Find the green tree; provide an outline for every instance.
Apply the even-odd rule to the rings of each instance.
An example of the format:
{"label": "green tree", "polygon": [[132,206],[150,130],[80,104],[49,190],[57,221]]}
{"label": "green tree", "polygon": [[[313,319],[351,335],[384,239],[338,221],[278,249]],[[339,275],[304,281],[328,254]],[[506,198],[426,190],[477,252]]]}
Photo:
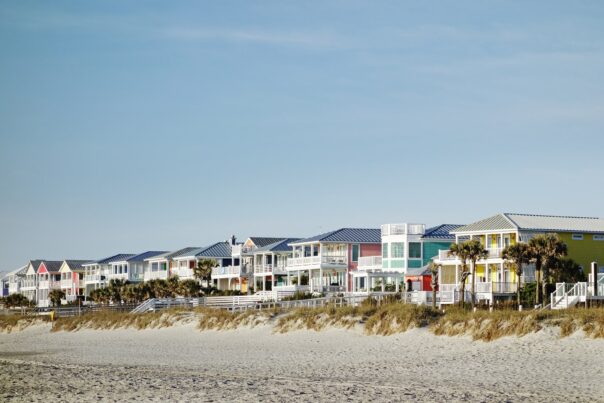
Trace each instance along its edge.
{"label": "green tree", "polygon": [[474,239],[464,242],[467,251],[467,257],[470,263],[470,269],[472,276],[472,288],[471,292],[472,296],[472,307],[475,307],[476,301],[476,263],[478,260],[485,259],[488,255],[488,251],[484,247],[479,240]]}
{"label": "green tree", "polygon": [[7,296],[2,299],[4,304],[7,308],[22,307],[28,307],[34,304],[24,295],[19,293],[15,293]]}
{"label": "green tree", "polygon": [[199,280],[206,281],[206,287],[209,287],[210,285],[212,269],[218,266],[217,260],[212,259],[203,259],[198,262],[197,266],[193,268],[193,273],[195,278]]}
{"label": "green tree", "polygon": [[53,289],[49,292],[48,297],[51,303],[54,307],[57,307],[61,305],[61,300],[65,298],[65,293],[63,290],[59,289]]}
{"label": "green tree", "polygon": [[[568,249],[566,244],[555,233],[539,234],[529,241],[529,246],[536,265],[537,289],[537,303],[543,302],[544,306],[547,302],[547,287],[551,271],[554,270],[559,261],[568,254]],[[541,289],[539,293],[539,282],[541,282]]]}
{"label": "green tree", "polygon": [[518,305],[521,305],[520,279],[523,273],[524,266],[529,264],[532,258],[531,250],[528,244],[524,243],[517,243],[506,247],[502,252],[502,258],[511,262],[514,268],[517,280],[517,301]]}
{"label": "green tree", "polygon": [[553,283],[572,283],[583,282],[587,280],[587,278],[583,269],[578,263],[573,260],[569,258],[561,258],[557,263],[554,270],[550,273]]}
{"label": "green tree", "polygon": [[468,261],[469,251],[465,242],[461,243],[455,243],[451,244],[448,253],[449,256],[453,256],[459,259],[461,265],[460,282],[461,294],[460,303],[462,307],[465,307],[465,284],[470,272],[468,269]]}

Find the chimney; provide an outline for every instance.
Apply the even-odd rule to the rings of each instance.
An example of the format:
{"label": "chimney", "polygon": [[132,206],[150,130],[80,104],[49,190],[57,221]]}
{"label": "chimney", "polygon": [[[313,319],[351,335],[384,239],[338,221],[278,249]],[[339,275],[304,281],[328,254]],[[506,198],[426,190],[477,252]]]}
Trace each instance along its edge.
{"label": "chimney", "polygon": [[230,239],[231,245],[235,245],[236,243],[236,236],[234,235],[232,235]]}

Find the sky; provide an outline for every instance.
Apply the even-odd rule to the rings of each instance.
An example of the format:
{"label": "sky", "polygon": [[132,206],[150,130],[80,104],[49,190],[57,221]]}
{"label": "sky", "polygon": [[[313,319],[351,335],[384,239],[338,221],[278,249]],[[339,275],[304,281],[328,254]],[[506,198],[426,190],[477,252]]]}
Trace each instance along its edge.
{"label": "sky", "polygon": [[384,223],[469,223],[502,211],[604,217],[604,2],[598,1],[223,1],[1,1],[0,11],[0,272],[16,269],[31,259],[97,259],[120,252],[131,253],[207,245],[237,235],[304,237],[342,227],[376,227]]}

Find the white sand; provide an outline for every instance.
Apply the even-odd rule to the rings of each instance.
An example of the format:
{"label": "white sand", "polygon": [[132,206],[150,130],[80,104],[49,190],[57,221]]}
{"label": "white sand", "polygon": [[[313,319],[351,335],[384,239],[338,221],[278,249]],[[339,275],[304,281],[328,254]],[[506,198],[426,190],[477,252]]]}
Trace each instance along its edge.
{"label": "white sand", "polygon": [[359,332],[334,329],[321,332],[299,331],[283,334],[273,334],[269,326],[220,332],[195,330],[193,323],[165,329],[62,332],[50,333],[47,325],[39,325],[20,332],[0,335],[0,400],[47,401],[54,398],[62,401],[175,400],[221,401],[381,401],[404,400],[445,401],[604,401],[604,340],[589,340],[579,333],[561,340],[553,328],[521,338],[506,338],[490,343],[474,342],[464,337],[436,337],[423,328],[388,337],[363,335]]}

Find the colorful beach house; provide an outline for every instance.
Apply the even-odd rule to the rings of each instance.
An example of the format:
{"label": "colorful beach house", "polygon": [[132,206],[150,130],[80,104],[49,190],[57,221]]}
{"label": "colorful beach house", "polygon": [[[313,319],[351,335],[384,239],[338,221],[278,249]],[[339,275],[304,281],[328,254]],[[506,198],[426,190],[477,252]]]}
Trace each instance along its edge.
{"label": "colorful beach house", "polygon": [[[192,277],[192,269],[196,263],[192,252],[199,249],[199,247],[185,247],[176,251],[168,252],[145,258],[143,266],[143,281],[148,281],[158,279],[166,280],[172,275],[177,275],[182,279]],[[182,257],[191,259],[186,259],[176,260]]]}
{"label": "colorful beach house", "polygon": [[38,269],[42,260],[30,260],[27,265],[27,268],[25,272],[25,276],[23,280],[20,288],[20,292],[25,296],[32,302],[37,303],[38,289]]}
{"label": "colorful beach house", "polygon": [[218,265],[212,269],[211,276],[212,281],[215,287],[221,290],[238,290],[242,292],[247,292],[247,282],[246,278],[243,274],[241,264],[241,245],[236,242],[234,235],[230,240],[219,242],[196,251],[195,256],[198,261],[205,259],[214,259]]}
{"label": "colorful beach house", "polygon": [[[568,245],[568,257],[576,261],[587,272],[592,261],[604,262],[604,219],[589,217],[562,216],[506,213],[501,213],[451,231],[457,242],[472,239],[478,239],[488,252],[488,257],[477,262],[476,273],[476,298],[491,303],[498,299],[511,299],[518,289],[516,274],[502,258],[502,250],[507,246],[520,242],[527,242],[537,234],[555,233]],[[460,259],[449,255],[447,249],[442,249],[435,261],[442,265],[440,279],[441,303],[455,303],[459,291]],[[521,283],[534,281],[534,265],[525,268]],[[466,281],[470,284],[471,276]]]}
{"label": "colorful beach house", "polygon": [[425,224],[400,223],[381,225],[381,256],[360,257],[359,261],[358,270],[353,273],[353,292],[388,291],[397,291],[401,289],[409,291],[431,291],[430,281],[431,277],[426,267],[437,254],[440,249],[448,248],[454,240],[454,236],[450,234],[451,230],[459,227],[459,225],[449,224],[444,224],[426,229]]}
{"label": "colorful beach house", "polygon": [[363,257],[375,257],[381,255],[381,234],[380,229],[366,228],[343,228],[289,243],[292,248],[292,258],[287,259],[286,270],[290,276],[294,276],[297,285],[303,285],[307,280],[310,292],[347,292],[352,290],[352,273],[357,270],[359,259]]}
{"label": "colorful beach house", "polygon": [[37,271],[38,280],[38,284],[37,307],[49,307],[50,305],[49,294],[52,289],[61,289],[60,276],[60,269],[63,261],[45,261],[47,260],[41,262]]}
{"label": "colorful beach house", "polygon": [[79,297],[84,295],[85,289],[84,277],[85,271],[84,264],[90,262],[90,260],[64,260],[61,265],[59,270],[60,276],[60,289],[65,293],[64,303],[70,303],[75,302]]}
{"label": "colorful beach house", "polygon": [[243,288],[248,289],[247,284],[254,284],[253,289],[262,289],[262,285],[258,286],[255,282],[255,266],[254,253],[258,248],[262,248],[288,238],[286,237],[267,237],[253,236],[246,239],[241,246],[239,255],[235,254],[232,256],[235,258],[239,258],[241,263],[241,280]]}
{"label": "colorful beach house", "polygon": [[289,245],[300,240],[300,238],[281,238],[263,246],[257,247],[252,251],[254,289],[264,291],[271,290],[276,286],[282,286],[289,285],[287,268],[287,260],[293,256],[292,247]]}
{"label": "colorful beach house", "polygon": [[26,265],[10,272],[6,276],[8,284],[8,295],[14,294],[21,293],[21,288],[25,280],[26,274],[29,265]]}
{"label": "colorful beach house", "polygon": [[104,288],[107,284],[112,267],[111,263],[122,262],[131,257],[135,256],[135,254],[129,253],[121,253],[96,261],[88,262],[83,265],[85,272],[84,278],[85,288],[85,295],[89,296],[91,291],[95,289]]}

